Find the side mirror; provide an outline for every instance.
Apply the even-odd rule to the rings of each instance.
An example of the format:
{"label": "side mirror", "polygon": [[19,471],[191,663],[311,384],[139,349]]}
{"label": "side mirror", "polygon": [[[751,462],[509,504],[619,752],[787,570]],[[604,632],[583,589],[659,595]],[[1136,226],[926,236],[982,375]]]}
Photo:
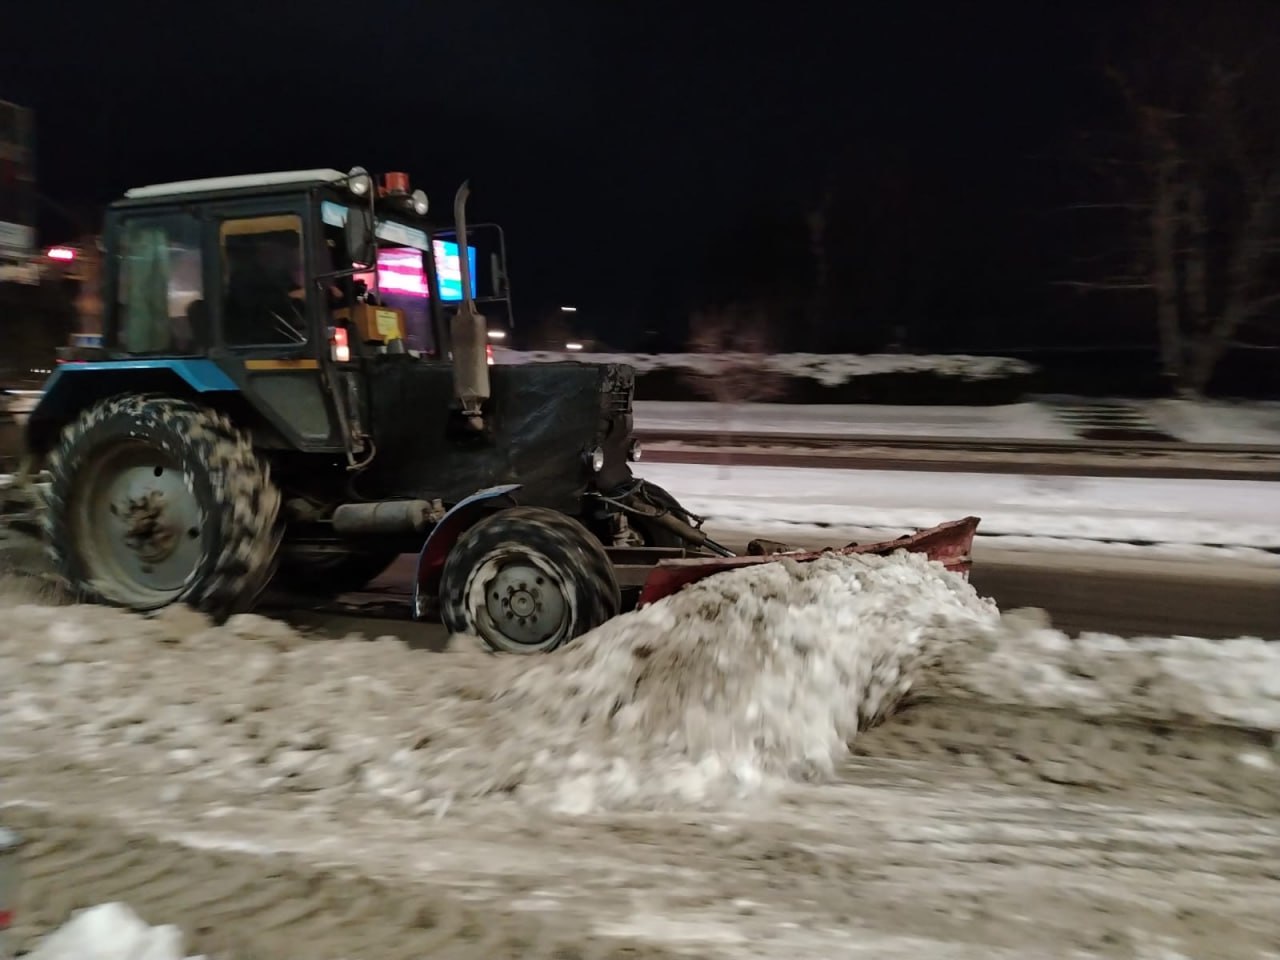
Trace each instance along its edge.
{"label": "side mirror", "polygon": [[494,294],[495,298],[504,299],[509,298],[507,275],[505,269],[504,250],[502,254],[495,252],[490,254],[490,269],[493,280]]}
{"label": "side mirror", "polygon": [[344,231],[347,254],[353,265],[372,266],[377,257],[372,215],[366,207],[353,206],[347,215]]}

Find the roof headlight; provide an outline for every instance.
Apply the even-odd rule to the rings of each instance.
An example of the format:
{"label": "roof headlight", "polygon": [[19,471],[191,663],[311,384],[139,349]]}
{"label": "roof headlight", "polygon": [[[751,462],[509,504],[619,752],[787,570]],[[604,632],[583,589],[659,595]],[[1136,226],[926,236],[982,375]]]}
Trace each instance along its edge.
{"label": "roof headlight", "polygon": [[356,166],[349,171],[348,178],[348,188],[354,196],[364,198],[372,192],[372,179],[364,167]]}

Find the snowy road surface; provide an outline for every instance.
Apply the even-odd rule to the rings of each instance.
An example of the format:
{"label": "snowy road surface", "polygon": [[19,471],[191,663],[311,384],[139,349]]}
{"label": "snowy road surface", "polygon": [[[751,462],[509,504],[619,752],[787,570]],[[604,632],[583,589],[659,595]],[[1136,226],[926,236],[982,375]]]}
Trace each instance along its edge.
{"label": "snowy road surface", "polygon": [[[306,640],[277,622],[245,616],[216,629],[186,610],[169,610],[150,620],[99,608],[52,609],[10,598],[0,619],[0,819],[30,837],[18,929],[25,942],[65,921],[74,907],[115,900],[131,903],[149,923],[180,924],[195,950],[259,957],[372,958],[419,957],[446,943],[451,956],[806,957],[932,958],[1206,956],[1263,958],[1276,949],[1275,903],[1280,901],[1280,648],[1257,641],[1069,639],[1029,616],[999,616],[961,581],[912,559],[863,558],[797,567],[784,562],[708,582],[537,661],[456,652],[428,655],[390,641]],[[874,727],[907,694],[916,704]]]}
{"label": "snowy road surface", "polygon": [[960,473],[941,474],[867,470],[845,471],[778,467],[643,463],[637,473],[673,492],[686,507],[722,528],[732,528],[781,537],[847,536],[851,541],[867,530],[900,532],[970,515],[982,517],[979,537],[1011,537],[1026,547],[1030,539],[1047,548],[1086,541],[1133,541],[1191,550],[1210,545],[1261,551],[1280,551],[1280,482],[1128,478],[1047,477]]}
{"label": "snowy road surface", "polygon": [[1079,436],[1082,425],[1077,408],[1100,404],[1128,414],[1129,422],[1192,444],[1280,445],[1280,403],[1191,402],[1172,400],[1141,401],[1116,399],[1052,398],[1013,404],[979,407],[907,405],[900,406],[874,405],[723,404],[690,402],[636,401],[635,418],[637,429],[670,432],[738,432],[861,437],[929,437],[983,440],[1072,440]]}

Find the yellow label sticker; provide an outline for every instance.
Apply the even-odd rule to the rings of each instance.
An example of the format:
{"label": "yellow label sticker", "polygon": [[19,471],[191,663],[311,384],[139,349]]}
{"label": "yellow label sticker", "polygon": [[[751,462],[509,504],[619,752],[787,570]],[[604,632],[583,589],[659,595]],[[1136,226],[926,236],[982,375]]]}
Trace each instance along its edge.
{"label": "yellow label sticker", "polygon": [[398,315],[395,311],[385,310],[377,310],[375,314],[375,324],[378,333],[383,340],[399,339],[400,335]]}

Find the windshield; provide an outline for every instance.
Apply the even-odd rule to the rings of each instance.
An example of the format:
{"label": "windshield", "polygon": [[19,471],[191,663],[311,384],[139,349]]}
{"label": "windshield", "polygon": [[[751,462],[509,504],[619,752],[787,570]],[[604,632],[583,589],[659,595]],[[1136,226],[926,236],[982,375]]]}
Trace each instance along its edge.
{"label": "windshield", "polygon": [[[352,279],[353,290],[343,297],[354,296],[401,310],[405,316],[406,348],[430,354],[436,352],[431,320],[431,289],[422,254],[429,249],[430,238],[425,230],[389,220],[379,220],[376,229],[378,255],[374,270],[358,273]],[[347,207],[326,200],[322,206],[326,245],[330,252],[333,270],[347,269],[343,231],[348,212]]]}

